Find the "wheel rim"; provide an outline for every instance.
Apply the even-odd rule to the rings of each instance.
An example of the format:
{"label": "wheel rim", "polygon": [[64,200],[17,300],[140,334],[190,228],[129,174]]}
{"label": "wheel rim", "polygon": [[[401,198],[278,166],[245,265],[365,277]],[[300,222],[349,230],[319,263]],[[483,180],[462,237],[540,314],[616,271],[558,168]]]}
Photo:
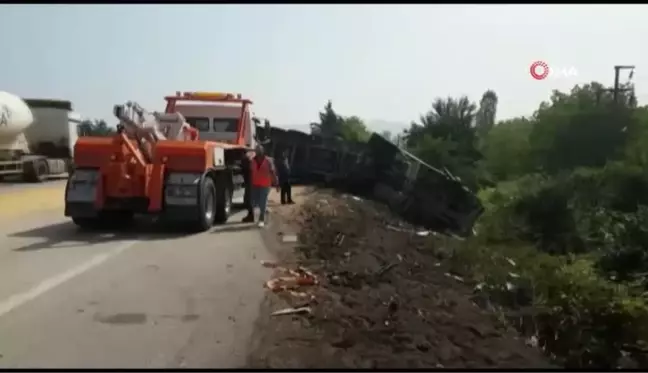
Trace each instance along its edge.
{"label": "wheel rim", "polygon": [[37,175],[39,176],[43,176],[47,173],[47,169],[46,165],[41,163],[41,164],[38,165],[37,170]]}
{"label": "wheel rim", "polygon": [[208,192],[205,197],[205,204],[204,208],[205,214],[205,218],[209,221],[213,220],[214,214],[214,193],[213,189],[209,189]]}

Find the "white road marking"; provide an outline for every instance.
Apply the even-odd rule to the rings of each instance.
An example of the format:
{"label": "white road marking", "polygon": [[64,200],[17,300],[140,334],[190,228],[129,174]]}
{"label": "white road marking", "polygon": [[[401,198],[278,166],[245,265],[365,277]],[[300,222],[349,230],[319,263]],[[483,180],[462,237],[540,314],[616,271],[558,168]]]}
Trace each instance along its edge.
{"label": "white road marking", "polygon": [[111,258],[117,255],[139,242],[135,240],[125,241],[120,245],[106,253],[97,255],[85,262],[69,270],[45,280],[28,290],[22,293],[16,294],[1,302],[0,303],[0,317],[38,297],[79,275],[101,264]]}

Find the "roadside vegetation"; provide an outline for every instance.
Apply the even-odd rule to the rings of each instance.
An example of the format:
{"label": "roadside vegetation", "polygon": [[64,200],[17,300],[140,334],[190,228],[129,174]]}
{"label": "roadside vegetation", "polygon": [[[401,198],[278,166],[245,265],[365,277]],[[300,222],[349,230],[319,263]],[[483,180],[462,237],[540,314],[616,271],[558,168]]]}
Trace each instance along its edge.
{"label": "roadside vegetation", "polygon": [[[445,166],[478,194],[486,210],[475,228],[475,236],[463,241],[438,238],[430,245],[449,247],[448,259],[457,275],[470,280],[485,305],[497,310],[523,333],[529,343],[537,345],[556,362],[571,368],[648,367],[648,156],[648,106],[638,106],[631,90],[621,93],[615,103],[611,92],[597,82],[576,86],[569,92],[555,92],[531,116],[496,121],[497,94],[489,89],[477,104],[466,97],[436,99],[428,111],[396,140],[433,166]],[[362,140],[368,132],[359,118],[349,119],[336,115],[329,103],[313,128],[321,132],[334,133],[347,140]]]}
{"label": "roadside vegetation", "polygon": [[113,127],[108,126],[107,122],[103,120],[99,119],[90,120],[86,119],[81,122],[77,127],[78,132],[79,136],[113,136],[117,130]]}

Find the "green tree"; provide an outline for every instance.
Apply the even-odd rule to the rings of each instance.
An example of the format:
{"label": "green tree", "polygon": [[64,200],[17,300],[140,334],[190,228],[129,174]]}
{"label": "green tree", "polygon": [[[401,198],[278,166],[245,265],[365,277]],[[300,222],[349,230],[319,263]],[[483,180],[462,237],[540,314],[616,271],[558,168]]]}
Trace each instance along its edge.
{"label": "green tree", "polygon": [[480,137],[484,137],[495,125],[498,100],[496,93],[492,90],[487,90],[483,95],[476,116],[475,126]]}
{"label": "green tree", "polygon": [[81,136],[92,136],[93,130],[93,124],[91,120],[84,120],[77,126],[78,128],[78,134]]}
{"label": "green tree", "polygon": [[464,150],[468,150],[474,146],[475,134],[473,123],[476,112],[476,105],[469,100],[465,95],[457,99],[450,97],[446,99],[437,98],[432,104],[432,108],[425,114],[420,117],[420,123],[412,123],[410,130],[408,132],[408,145],[412,146],[416,144],[418,136],[428,134],[434,137],[452,140],[459,144],[459,151]]}
{"label": "green tree", "polygon": [[457,99],[451,97],[444,99],[439,98],[433,101],[431,109],[425,114],[420,117],[420,123],[413,122],[408,130],[404,133],[406,147],[422,159],[434,166],[445,167],[462,178],[469,186],[476,186],[474,174],[475,162],[481,157],[475,146],[476,142],[474,123],[477,106],[464,96]]}
{"label": "green tree", "polygon": [[332,106],[330,99],[325,106],[323,111],[319,113],[320,121],[311,123],[310,126],[312,133],[321,135],[326,138],[335,138],[350,141],[365,141],[369,138],[370,134],[363,120],[357,116],[344,117],[336,113]]}
{"label": "green tree", "polygon": [[104,120],[96,120],[95,118],[94,125],[96,135],[103,136],[107,136],[112,135],[115,131],[114,129],[110,128]]}
{"label": "green tree", "polygon": [[578,167],[600,167],[610,160],[620,158],[623,154],[628,132],[634,130],[636,119],[630,100],[625,95],[615,104],[610,93],[599,83],[594,82],[583,86],[576,86],[568,93],[554,91],[549,102],[543,102],[534,115],[534,123],[530,138],[533,165],[536,170],[551,173],[574,169]]}
{"label": "green tree", "polygon": [[629,129],[628,134],[629,140],[624,153],[626,161],[631,164],[642,167],[648,167],[648,106],[643,106],[636,109],[634,113],[634,127]]}
{"label": "green tree", "polygon": [[104,120],[100,119],[89,120],[85,119],[78,126],[78,131],[80,136],[110,136],[115,133],[115,129],[109,126]]}
{"label": "green tree", "polygon": [[311,131],[324,137],[331,138],[342,137],[342,128],[344,120],[341,116],[336,113],[332,106],[331,100],[329,100],[325,106],[323,111],[319,113],[320,122],[311,123]]}
{"label": "green tree", "polygon": [[521,176],[526,173],[531,171],[529,163],[530,152],[529,139],[533,124],[533,122],[526,118],[516,118],[500,122],[486,133],[482,139],[480,151],[483,155],[482,165],[487,175],[495,181],[507,180]]}
{"label": "green tree", "polygon": [[360,142],[367,141],[370,135],[370,133],[367,129],[366,125],[362,119],[356,116],[351,116],[342,119],[340,129],[341,136],[344,140],[351,141]]}

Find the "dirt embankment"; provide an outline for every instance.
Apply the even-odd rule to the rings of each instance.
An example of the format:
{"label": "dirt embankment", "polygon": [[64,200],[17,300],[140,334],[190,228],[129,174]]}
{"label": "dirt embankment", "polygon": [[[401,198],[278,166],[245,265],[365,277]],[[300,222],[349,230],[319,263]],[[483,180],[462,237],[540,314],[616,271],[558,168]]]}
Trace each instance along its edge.
{"label": "dirt embankment", "polygon": [[[471,301],[472,289],[462,279],[447,272],[438,250],[430,246],[429,239],[392,216],[378,205],[353,197],[335,195],[329,191],[297,190],[297,205],[287,206],[272,204],[272,222],[265,234],[282,267],[296,269],[301,266],[314,274],[319,282],[313,286],[303,286],[293,291],[268,291],[249,362],[249,367],[260,368],[544,368],[551,366],[539,350],[527,346],[517,333]],[[270,316],[275,310],[290,308],[302,308],[302,314]],[[278,268],[274,277],[291,277],[285,270]],[[293,233],[299,233],[299,243],[290,243]],[[307,273],[294,271],[291,275],[308,277]]]}

